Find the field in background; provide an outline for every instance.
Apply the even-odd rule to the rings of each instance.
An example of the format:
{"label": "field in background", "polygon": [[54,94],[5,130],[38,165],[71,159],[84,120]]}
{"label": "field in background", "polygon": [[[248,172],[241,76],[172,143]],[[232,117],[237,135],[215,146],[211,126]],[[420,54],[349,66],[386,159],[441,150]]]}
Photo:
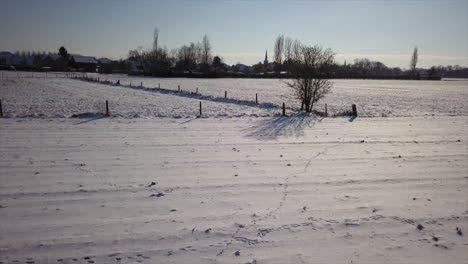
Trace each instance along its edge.
{"label": "field in background", "polygon": [[[128,87],[120,87],[88,83],[76,80],[54,79],[55,73],[49,73],[47,79],[38,77],[45,77],[45,73],[27,73],[3,72],[3,77],[0,81],[0,96],[6,105],[6,112],[10,111],[11,116],[35,116],[39,114],[48,117],[67,117],[73,114],[97,111],[94,104],[102,105],[105,100],[111,101],[115,115],[123,117],[189,117],[197,115],[199,99],[195,96],[191,97],[171,95],[132,89]],[[444,81],[363,80],[333,80],[334,86],[331,93],[315,107],[319,111],[324,111],[324,104],[328,104],[328,111],[331,115],[345,111],[349,111],[352,104],[357,104],[360,117],[409,116],[451,116],[468,115],[468,106],[465,101],[468,96],[468,80]],[[183,90],[195,92],[197,87],[201,94],[218,99],[223,98],[226,90],[230,99],[254,102],[256,92],[260,103],[271,103],[279,107],[284,101],[288,108],[298,108],[299,104],[283,80],[271,79],[205,79],[133,77],[124,75],[110,75],[88,74],[90,76],[114,82],[120,81],[122,86],[139,86],[142,82],[144,87],[154,88],[159,85],[163,88],[177,90],[179,84]],[[206,116],[273,116],[279,113],[278,109],[252,107],[233,102],[228,103],[216,101],[203,100],[206,104]],[[81,102],[81,107],[68,101],[69,109],[62,109],[64,102],[71,99],[70,94]],[[25,77],[17,79],[16,74]]]}

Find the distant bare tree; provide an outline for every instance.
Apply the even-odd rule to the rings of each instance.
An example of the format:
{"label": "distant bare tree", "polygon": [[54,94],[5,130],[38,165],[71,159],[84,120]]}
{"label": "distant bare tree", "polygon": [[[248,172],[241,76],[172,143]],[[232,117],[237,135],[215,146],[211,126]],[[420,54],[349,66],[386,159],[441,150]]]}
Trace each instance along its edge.
{"label": "distant bare tree", "polygon": [[274,60],[277,65],[281,65],[284,48],[284,35],[280,35],[276,38],[274,48]]}
{"label": "distant bare tree", "polygon": [[197,65],[201,64],[203,55],[202,48],[202,44],[199,42],[195,43],[197,44],[191,43],[190,47],[193,54],[193,60],[195,64],[195,69],[197,66]]}
{"label": "distant bare tree", "polygon": [[300,57],[302,48],[302,43],[297,39],[295,39],[293,43],[292,53],[292,57],[295,58],[296,58]]}
{"label": "distant bare tree", "polygon": [[206,34],[203,38],[202,43],[202,64],[205,65],[209,65],[212,59],[211,51],[211,47],[208,36]]}
{"label": "distant bare tree", "polygon": [[135,50],[131,50],[129,51],[127,56],[129,60],[137,61],[141,60],[143,55],[136,49]]}
{"label": "distant bare tree", "polygon": [[157,27],[155,27],[153,34],[153,50],[156,50],[158,47],[158,45],[159,31]]}
{"label": "distant bare tree", "polygon": [[196,44],[195,45],[192,41],[189,46],[184,45],[178,50],[177,59],[178,68],[184,70],[191,71],[195,69],[197,64],[200,62],[201,58],[201,47],[200,43]]}
{"label": "distant bare tree", "polygon": [[417,45],[414,49],[412,57],[410,63],[410,67],[412,74],[412,78],[415,79],[416,79],[416,68],[418,60],[418,50]]}
{"label": "distant bare tree", "polygon": [[292,78],[291,82],[287,82],[287,85],[293,89],[296,97],[301,101],[301,110],[305,110],[307,112],[311,112],[315,104],[329,92],[332,86],[332,82],[328,78],[328,74],[334,62],[334,58],[335,54],[329,49],[324,50],[324,49],[318,46],[310,46],[302,45],[298,40],[294,44],[293,54],[289,68]]}
{"label": "distant bare tree", "polygon": [[290,60],[292,56],[293,41],[290,37],[286,37],[284,41],[284,59],[285,61],[289,61]]}

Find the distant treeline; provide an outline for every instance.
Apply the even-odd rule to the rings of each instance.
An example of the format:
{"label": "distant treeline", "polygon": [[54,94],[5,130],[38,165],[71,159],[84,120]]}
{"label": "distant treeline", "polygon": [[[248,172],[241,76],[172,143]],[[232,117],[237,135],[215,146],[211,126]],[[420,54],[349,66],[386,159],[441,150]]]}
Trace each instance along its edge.
{"label": "distant treeline", "polygon": [[[278,46],[275,42],[274,62],[263,61],[250,66],[239,63],[232,65],[225,64],[220,56],[213,55],[211,45],[208,36],[204,36],[201,42],[193,42],[174,49],[169,50],[165,47],[160,47],[158,40],[158,30],[156,29],[154,34],[153,47],[146,50],[140,47],[129,51],[126,59],[114,60],[69,54],[65,47],[60,47],[57,53],[45,52],[18,51],[14,53],[6,52],[0,52],[0,69],[6,70],[63,71],[73,71],[96,72],[109,74],[114,73],[126,73],[132,75],[140,75],[160,77],[216,78],[230,77],[235,78],[291,78],[289,68],[291,64],[292,49],[296,43],[288,38],[284,39],[283,50],[284,58],[279,57]],[[351,63],[345,62],[341,64],[334,63],[322,73],[325,78],[387,79],[432,79],[436,80],[442,78],[468,78],[468,68],[459,66],[436,66],[425,68],[402,69],[398,67],[387,67],[384,63],[363,58],[358,58]]]}

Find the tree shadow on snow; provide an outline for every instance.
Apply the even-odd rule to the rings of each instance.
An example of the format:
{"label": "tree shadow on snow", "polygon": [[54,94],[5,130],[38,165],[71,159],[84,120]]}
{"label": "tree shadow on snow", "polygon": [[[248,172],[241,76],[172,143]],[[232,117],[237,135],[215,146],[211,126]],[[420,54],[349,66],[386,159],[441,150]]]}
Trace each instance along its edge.
{"label": "tree shadow on snow", "polygon": [[259,120],[256,125],[248,129],[247,137],[253,137],[259,140],[269,140],[276,139],[279,137],[299,137],[304,136],[304,129],[312,127],[316,123],[321,121],[323,118],[315,115],[311,115],[304,113],[299,113],[289,116],[277,116],[272,118],[264,119]]}

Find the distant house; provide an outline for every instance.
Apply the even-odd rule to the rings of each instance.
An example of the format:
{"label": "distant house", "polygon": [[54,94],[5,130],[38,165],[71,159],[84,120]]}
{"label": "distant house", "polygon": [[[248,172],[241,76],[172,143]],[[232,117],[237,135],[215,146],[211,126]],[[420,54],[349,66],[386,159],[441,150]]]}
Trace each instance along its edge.
{"label": "distant house", "polygon": [[55,54],[50,54],[46,55],[43,55],[42,58],[44,60],[48,58],[49,58],[54,61],[58,60],[58,59],[62,58],[61,55]]}
{"label": "distant house", "polygon": [[61,56],[57,54],[49,54],[47,55],[37,56],[41,59],[37,60],[36,66],[41,68],[43,70],[58,70],[64,67],[60,67],[60,63],[59,61],[63,60]]}
{"label": "distant house", "polygon": [[0,64],[5,65],[12,65],[11,61],[14,56],[15,55],[9,52],[0,52]]}
{"label": "distant house", "polygon": [[113,61],[107,58],[99,58],[98,61],[97,72],[102,73],[108,74],[112,73],[113,69],[112,64]]}
{"label": "distant house", "polygon": [[235,68],[240,72],[250,72],[254,69],[252,68],[254,67],[243,64],[237,63],[239,64],[234,65],[233,68]]}
{"label": "distant house", "polygon": [[130,69],[129,73],[134,75],[143,74],[144,72],[143,63],[141,61],[133,60],[129,60],[128,62],[130,65]]}
{"label": "distant house", "polygon": [[112,60],[107,58],[99,58],[98,60],[99,64],[108,64],[112,63]]}
{"label": "distant house", "polygon": [[25,65],[30,66],[30,67],[34,65],[34,62],[35,56],[29,56],[27,57],[26,57],[25,61]]}
{"label": "distant house", "polygon": [[25,58],[18,56],[15,55],[9,52],[3,51],[5,52],[0,52],[0,59],[1,63],[0,64],[3,64],[13,66],[24,64],[25,60]]}
{"label": "distant house", "polygon": [[98,62],[95,57],[76,55],[72,55],[70,58],[70,65],[79,71],[90,72],[96,72],[96,69]]}

